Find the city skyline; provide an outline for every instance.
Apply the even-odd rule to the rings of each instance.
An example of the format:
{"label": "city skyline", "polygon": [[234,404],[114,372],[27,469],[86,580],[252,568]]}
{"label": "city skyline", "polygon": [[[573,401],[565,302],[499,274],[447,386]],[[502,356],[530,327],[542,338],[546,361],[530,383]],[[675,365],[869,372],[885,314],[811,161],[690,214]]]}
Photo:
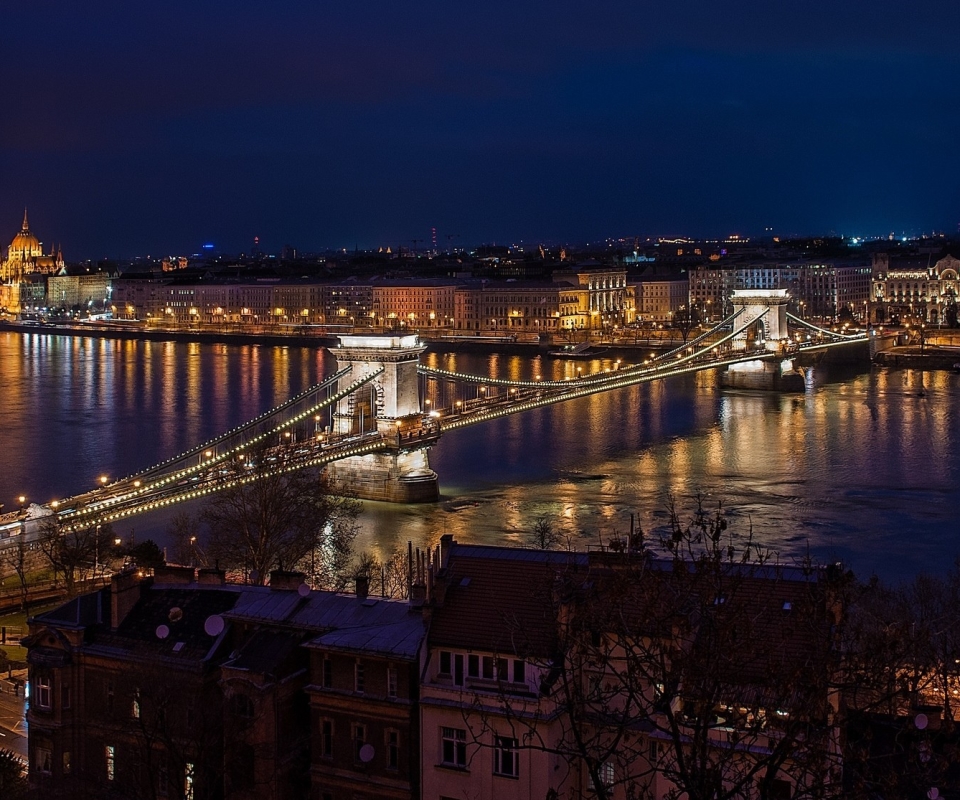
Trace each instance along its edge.
{"label": "city skyline", "polygon": [[372,3],[325,11],[300,2],[266,12],[255,4],[177,4],[147,9],[106,3],[101,16],[54,2],[6,11],[6,31],[42,30],[44,58],[14,59],[8,68],[22,108],[0,134],[0,215],[15,224],[27,205],[44,242],[64,242],[66,259],[194,252],[205,241],[226,252],[246,252],[257,234],[267,250],[426,245],[435,226],[440,247],[486,242],[590,241],[618,235],[861,235],[956,230],[958,191],[949,179],[960,166],[949,132],[955,128],[960,81],[951,44],[960,26],[960,11],[935,3],[807,3],[802,8],[746,6],[731,10],[693,1],[667,8],[599,3],[587,17],[573,3],[455,10],[427,3],[398,8]]}

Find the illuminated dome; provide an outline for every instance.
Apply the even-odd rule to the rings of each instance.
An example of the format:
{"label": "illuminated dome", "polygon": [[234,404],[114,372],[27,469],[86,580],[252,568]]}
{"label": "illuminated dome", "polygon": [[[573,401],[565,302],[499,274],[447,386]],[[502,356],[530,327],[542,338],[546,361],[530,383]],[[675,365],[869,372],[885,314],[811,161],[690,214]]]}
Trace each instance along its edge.
{"label": "illuminated dome", "polygon": [[42,249],[40,241],[30,232],[28,222],[26,209],[21,231],[17,233],[12,242],[9,249],[9,258],[21,261],[35,258],[42,255]]}

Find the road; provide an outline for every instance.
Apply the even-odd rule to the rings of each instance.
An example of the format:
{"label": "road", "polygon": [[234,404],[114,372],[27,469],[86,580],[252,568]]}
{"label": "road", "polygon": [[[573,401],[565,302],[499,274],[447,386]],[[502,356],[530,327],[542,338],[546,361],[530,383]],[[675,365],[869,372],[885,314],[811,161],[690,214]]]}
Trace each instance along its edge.
{"label": "road", "polygon": [[28,757],[27,740],[27,733],[25,719],[25,702],[23,696],[23,688],[21,687],[19,696],[14,694],[12,683],[7,680],[0,680],[0,725],[0,748],[12,750],[24,759]]}

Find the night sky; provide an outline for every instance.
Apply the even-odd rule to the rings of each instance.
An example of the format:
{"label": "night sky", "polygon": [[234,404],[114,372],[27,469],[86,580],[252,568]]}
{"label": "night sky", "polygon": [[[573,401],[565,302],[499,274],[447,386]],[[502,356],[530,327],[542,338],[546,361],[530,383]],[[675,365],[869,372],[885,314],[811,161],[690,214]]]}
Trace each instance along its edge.
{"label": "night sky", "polygon": [[3,3],[0,36],[4,96],[0,136],[0,244],[10,241],[28,205],[33,231],[46,243],[62,241],[66,259],[192,253],[209,240],[228,253],[246,250],[256,234],[269,253],[288,243],[302,249],[411,245],[437,227],[439,244],[587,241],[606,236],[818,233],[957,232],[960,212],[960,5],[952,0],[809,0],[727,2],[711,0],[552,2],[283,2],[50,2]]}

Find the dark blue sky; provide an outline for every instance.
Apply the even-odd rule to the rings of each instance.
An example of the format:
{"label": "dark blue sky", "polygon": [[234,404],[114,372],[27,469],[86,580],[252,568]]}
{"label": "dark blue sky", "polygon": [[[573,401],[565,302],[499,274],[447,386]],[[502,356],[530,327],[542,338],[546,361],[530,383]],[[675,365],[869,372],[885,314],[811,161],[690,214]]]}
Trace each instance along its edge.
{"label": "dark blue sky", "polygon": [[206,240],[229,252],[248,248],[255,233],[269,252],[288,242],[301,249],[409,244],[436,226],[441,244],[492,241],[586,240],[607,235],[760,233],[766,226],[783,235],[833,231],[853,235],[905,230],[957,230],[960,213],[960,3],[943,0],[674,0],[670,2],[493,0],[469,8],[446,2],[267,2],[198,0],[157,3],[29,1],[0,11],[4,111],[0,125],[0,243],[15,234],[24,204],[30,208],[32,227],[45,243],[62,240],[67,258],[193,252]]}

